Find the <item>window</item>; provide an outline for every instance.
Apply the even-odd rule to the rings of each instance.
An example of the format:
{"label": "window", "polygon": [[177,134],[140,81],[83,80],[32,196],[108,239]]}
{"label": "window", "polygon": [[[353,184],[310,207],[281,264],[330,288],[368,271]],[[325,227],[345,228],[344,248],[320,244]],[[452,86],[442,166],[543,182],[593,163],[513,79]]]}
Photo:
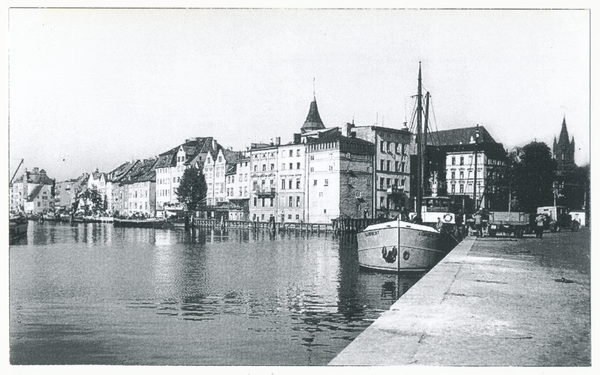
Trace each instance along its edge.
{"label": "window", "polygon": [[300,189],[301,187],[301,183],[300,179],[297,179],[296,182],[296,189]]}
{"label": "window", "polygon": [[285,179],[282,179],[281,182],[281,189],[284,190],[285,188]]}
{"label": "window", "polygon": [[253,168],[254,172],[257,172],[257,165],[254,165],[254,170]]}
{"label": "window", "polygon": [[398,172],[399,170],[399,162],[397,161],[395,161],[394,171]]}
{"label": "window", "polygon": [[293,198],[291,195],[289,198],[289,207],[293,207]]}
{"label": "window", "polygon": [[266,171],[266,164],[263,164],[262,167],[262,171]]}
{"label": "window", "polygon": [[387,163],[387,171],[390,171],[390,167],[391,161],[388,160]]}
{"label": "window", "polygon": [[328,186],[328,179],[325,179],[324,184],[324,186]]}
{"label": "window", "polygon": [[384,178],[380,178],[380,189],[383,189],[384,187]]}
{"label": "window", "polygon": [[285,163],[282,163],[281,168],[281,170],[285,170]]}
{"label": "window", "polygon": [[313,186],[317,186],[317,181],[315,178],[313,185]]}
{"label": "window", "polygon": [[274,164],[272,164],[274,163],[270,164],[270,170],[274,170]]}
{"label": "window", "polygon": [[262,201],[261,204],[262,202],[262,207],[265,207],[265,200],[263,197],[261,200]]}
{"label": "window", "polygon": [[296,199],[296,207],[300,207],[300,196],[297,196]]}
{"label": "window", "polygon": [[296,156],[299,156],[297,157],[301,156],[301,150],[299,149],[295,150],[297,151]]}
{"label": "window", "polygon": [[311,167],[310,170],[310,172],[314,172],[314,167]]}
{"label": "window", "polygon": [[292,215],[290,214],[288,214],[288,219],[292,219]]}
{"label": "window", "polygon": [[460,179],[464,179],[464,171],[460,171]]}
{"label": "window", "polygon": [[455,171],[452,171],[451,174],[451,179],[454,180],[455,178]]}
{"label": "window", "polygon": [[291,179],[290,178],[288,182],[289,182],[288,186],[290,190],[291,189],[293,188],[293,180]]}
{"label": "window", "polygon": [[299,161],[297,164],[297,168],[298,170],[301,169],[301,164]]}
{"label": "window", "polygon": [[380,170],[383,171],[384,169],[384,160],[381,160],[380,163]]}
{"label": "window", "polygon": [[310,156],[310,160],[313,161],[314,161],[314,156]]}
{"label": "window", "polygon": [[460,184],[459,189],[460,193],[464,193],[464,184]]}
{"label": "window", "polygon": [[460,165],[464,165],[464,157],[460,157]]}
{"label": "window", "polygon": [[381,152],[385,152],[384,145],[384,141],[380,141],[380,150]]}
{"label": "window", "polygon": [[273,198],[270,198],[270,207],[273,207]]}
{"label": "window", "polygon": [[293,163],[289,163],[289,169],[292,170],[293,168]]}
{"label": "window", "polygon": [[452,186],[451,191],[453,195],[455,192],[455,184],[452,184]]}
{"label": "window", "polygon": [[389,189],[391,181],[390,178],[387,178],[386,181],[386,185]]}
{"label": "window", "polygon": [[296,214],[296,220],[299,220],[299,214]]}
{"label": "window", "polygon": [[383,208],[385,207],[385,197],[380,197],[380,207]]}
{"label": "window", "polygon": [[401,171],[404,172],[405,172],[405,162],[402,162],[401,165]]}
{"label": "window", "polygon": [[455,165],[456,163],[456,158],[454,157],[452,157],[451,162],[452,165]]}
{"label": "window", "polygon": [[289,156],[292,157],[293,155],[293,150],[289,150]]}

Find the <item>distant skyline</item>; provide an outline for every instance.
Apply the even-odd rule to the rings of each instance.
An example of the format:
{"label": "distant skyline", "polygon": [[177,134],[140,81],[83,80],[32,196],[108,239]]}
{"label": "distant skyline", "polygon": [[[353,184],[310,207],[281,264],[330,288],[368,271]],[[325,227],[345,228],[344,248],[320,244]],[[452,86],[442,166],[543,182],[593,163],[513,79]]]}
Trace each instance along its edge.
{"label": "distant skyline", "polygon": [[51,178],[63,180],[99,169],[106,173],[128,160],[153,157],[182,143],[188,138],[213,136],[222,146],[243,150],[253,142],[268,142],[280,136],[284,143],[290,142],[305,120],[313,94],[313,81],[319,112],[326,128],[354,121],[356,125],[381,125],[400,129],[410,118],[417,82],[418,64],[422,63],[424,86],[432,95],[436,131],[482,125],[508,149],[538,140],[551,147],[565,116],[570,137],[575,137],[577,165],[589,164],[590,108],[590,14],[589,10],[454,10],[160,9],[81,9],[9,9],[9,122],[10,176],[23,157],[26,168],[43,167]]}

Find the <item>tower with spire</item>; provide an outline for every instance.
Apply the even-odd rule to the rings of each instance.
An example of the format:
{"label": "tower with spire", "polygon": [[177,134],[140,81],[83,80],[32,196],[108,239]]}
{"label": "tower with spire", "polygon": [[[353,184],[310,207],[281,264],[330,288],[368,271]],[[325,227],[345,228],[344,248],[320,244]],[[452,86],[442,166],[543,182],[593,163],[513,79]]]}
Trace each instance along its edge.
{"label": "tower with spire", "polygon": [[316,130],[325,129],[325,127],[321,119],[319,114],[316,100],[315,87],[315,81],[313,77],[313,100],[310,105],[309,112],[305,121],[301,129],[302,134]]}
{"label": "tower with spire", "polygon": [[558,140],[554,137],[553,150],[553,156],[557,163],[557,167],[560,174],[565,171],[575,167],[574,155],[575,151],[575,147],[574,136],[569,141],[569,136],[567,128],[566,121],[565,117],[563,117],[562,128]]}

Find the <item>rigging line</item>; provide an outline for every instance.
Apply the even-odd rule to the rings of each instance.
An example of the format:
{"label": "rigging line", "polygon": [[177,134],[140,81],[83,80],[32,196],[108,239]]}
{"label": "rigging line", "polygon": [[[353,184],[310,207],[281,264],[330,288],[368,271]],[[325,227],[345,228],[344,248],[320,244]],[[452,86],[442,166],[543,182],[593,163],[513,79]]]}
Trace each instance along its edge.
{"label": "rigging line", "polygon": [[437,121],[433,104],[433,100],[431,94],[430,96],[430,102],[431,112],[432,112],[435,125],[437,142],[439,146],[441,143]]}

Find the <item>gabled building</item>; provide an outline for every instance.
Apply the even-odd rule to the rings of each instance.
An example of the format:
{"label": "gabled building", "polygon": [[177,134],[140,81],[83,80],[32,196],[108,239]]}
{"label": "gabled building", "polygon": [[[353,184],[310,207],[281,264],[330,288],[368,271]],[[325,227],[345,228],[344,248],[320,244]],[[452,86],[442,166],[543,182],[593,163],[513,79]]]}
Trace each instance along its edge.
{"label": "gabled building", "polygon": [[10,205],[11,212],[39,213],[45,211],[49,211],[54,209],[54,197],[52,192],[55,181],[47,176],[45,170],[36,167],[31,172],[25,169],[23,174],[9,185]]}
{"label": "gabled building", "polygon": [[88,173],[84,173],[76,179],[72,179],[55,183],[55,210],[69,212],[72,208],[75,198],[79,192],[87,189],[89,175]]}
{"label": "gabled building", "polygon": [[207,189],[206,206],[223,206],[227,205],[229,193],[226,187],[227,183],[227,173],[228,169],[236,166],[238,160],[242,157],[242,153],[223,148],[219,145],[216,150],[210,152],[206,155],[206,159],[204,163],[203,173],[206,181]]}
{"label": "gabled building", "polygon": [[126,201],[125,192],[121,184],[123,180],[135,165],[141,161],[137,160],[136,161],[126,162],[120,165],[120,166],[106,174],[106,185],[107,207],[107,212],[112,213],[121,213],[125,207],[124,200]]}
{"label": "gabled building", "polygon": [[129,171],[119,184],[123,190],[123,208],[120,212],[125,215],[140,214],[149,217],[154,217],[156,212],[156,185],[155,187],[156,178],[155,167],[157,159],[153,158],[138,161]]}
{"label": "gabled building", "polygon": [[574,156],[575,152],[575,142],[573,136],[570,141],[566,123],[566,118],[563,118],[563,120],[558,142],[555,136],[552,150],[553,154],[553,158],[557,161],[557,170],[559,174],[561,174],[576,167]]}
{"label": "gabled building", "polygon": [[181,211],[183,207],[178,200],[176,192],[184,172],[188,167],[194,167],[202,170],[208,154],[214,152],[218,149],[217,141],[210,137],[203,138],[199,137],[186,140],[186,142],[174,148],[159,155],[156,167],[156,206],[157,216],[162,217],[169,211]]}
{"label": "gabled building", "polygon": [[249,177],[251,168],[250,165],[250,157],[245,153],[237,160],[236,164],[231,166],[226,173],[226,186],[227,196],[226,198],[229,203],[229,220],[249,220],[250,181]]}

